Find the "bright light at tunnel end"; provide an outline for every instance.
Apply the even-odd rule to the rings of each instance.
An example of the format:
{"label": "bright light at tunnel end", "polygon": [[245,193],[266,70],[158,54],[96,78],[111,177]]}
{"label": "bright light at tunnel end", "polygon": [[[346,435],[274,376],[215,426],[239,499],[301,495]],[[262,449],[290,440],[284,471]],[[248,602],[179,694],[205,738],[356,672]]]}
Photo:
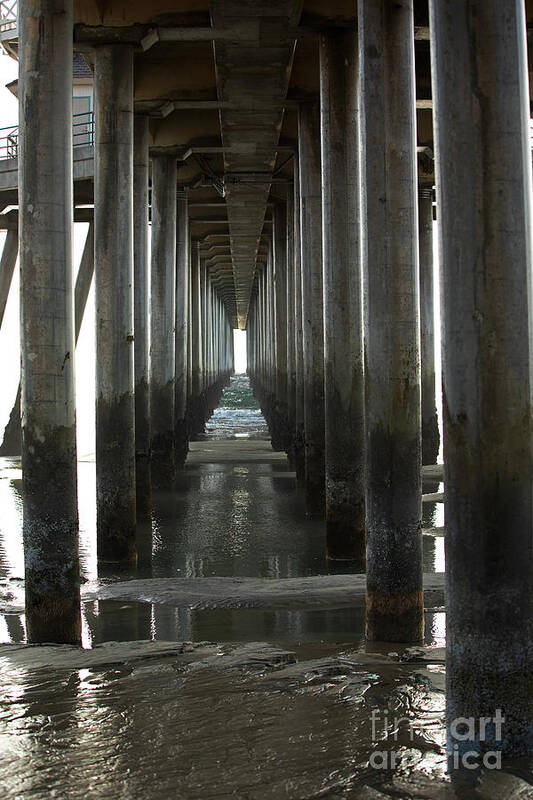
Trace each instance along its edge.
{"label": "bright light at tunnel end", "polygon": [[242,374],[246,373],[247,367],[247,334],[245,330],[234,329],[233,333],[234,337],[234,368],[235,374]]}

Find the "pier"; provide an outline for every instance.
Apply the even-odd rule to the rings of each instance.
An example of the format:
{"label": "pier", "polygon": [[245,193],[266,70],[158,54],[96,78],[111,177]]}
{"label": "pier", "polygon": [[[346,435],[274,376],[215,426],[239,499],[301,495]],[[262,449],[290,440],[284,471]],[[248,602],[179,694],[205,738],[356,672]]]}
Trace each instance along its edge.
{"label": "pier", "polygon": [[[205,662],[226,692],[233,678],[213,668],[213,642],[229,641],[248,672],[253,661],[243,615],[257,613],[264,668],[272,684],[292,680],[291,665],[309,657],[302,642],[323,644],[339,669],[352,635],[348,685],[375,663],[380,682],[409,671],[405,664],[443,665],[442,716],[443,781],[473,778],[465,764],[472,754],[486,769],[492,753],[511,761],[533,757],[533,602],[532,302],[530,93],[527,59],[533,4],[495,0],[392,0],[236,2],[23,0],[0,3],[0,45],[18,64],[18,122],[0,132],[0,231],[6,232],[0,264],[0,322],[2,326],[15,268],[20,270],[21,381],[0,449],[22,507],[23,574],[1,587],[12,630],[0,653],[12,670],[36,645],[52,671],[59,669],[46,646],[63,646],[67,665],[84,664],[81,647],[106,647],[118,629],[109,603],[132,602],[129,642],[151,639],[159,660],[168,658],[161,637],[192,642],[184,672],[189,676]],[[76,449],[76,349],[91,285],[95,293],[95,433],[92,553],[96,574],[87,575],[87,554],[80,542],[80,498],[90,485]],[[266,780],[255,795],[245,782],[220,781],[229,797],[320,797],[321,784],[270,794]],[[234,614],[232,624],[210,622],[202,641],[190,614],[208,609]],[[247,376],[235,375],[235,331],[246,332]],[[180,777],[181,797],[213,797],[202,783]],[[223,559],[225,531],[228,548],[256,549],[264,558]],[[74,225],[89,225],[84,250],[73,263]],[[340,611],[332,628],[320,621],[313,640],[313,613]],[[447,628],[436,640],[427,621],[438,613]],[[446,564],[436,570],[434,552],[444,542]],[[480,731],[457,720],[489,720]],[[197,546],[209,575],[194,567]],[[241,546],[233,523],[243,514]],[[309,768],[295,755],[295,776]],[[156,567],[156,552],[164,552],[168,565]],[[241,428],[235,392],[243,399]]]}

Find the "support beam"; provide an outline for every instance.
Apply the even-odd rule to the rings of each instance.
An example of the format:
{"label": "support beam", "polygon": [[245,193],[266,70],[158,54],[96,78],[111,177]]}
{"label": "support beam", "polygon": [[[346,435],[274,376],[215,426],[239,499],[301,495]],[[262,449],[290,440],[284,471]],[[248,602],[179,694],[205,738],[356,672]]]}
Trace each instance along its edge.
{"label": "support beam", "polygon": [[27,637],[29,642],[81,643],[76,460],[73,287],[72,282],[72,0],[21,0],[18,7],[20,38],[20,101],[19,186],[21,259],[22,458],[23,480],[23,524]]}
{"label": "support beam", "polygon": [[433,245],[433,212],[432,191],[430,187],[419,191],[419,246],[420,268],[420,316],[421,338],[421,378],[422,400],[422,464],[427,465],[436,463],[440,445],[440,438],[435,400],[436,385],[435,381],[434,294]]}
{"label": "support beam", "polygon": [[413,13],[413,0],[397,3],[392,0],[362,0],[358,7],[361,63],[362,191],[364,207],[362,226],[366,297],[365,361],[367,456],[366,522],[367,528],[367,636],[370,640],[410,642],[423,639],[423,607],[421,513],[421,439],[418,270],[416,130]]}
{"label": "support beam", "polygon": [[8,230],[7,232],[0,262],[0,329],[2,324],[14,270],[18,254],[18,230]]}
{"label": "support beam", "polygon": [[325,445],[324,418],[324,346],[322,259],[322,236],[320,122],[318,105],[310,103],[300,105],[298,118],[299,144],[302,297],[303,355],[305,479],[305,487],[307,512],[311,516],[323,516],[325,508],[325,474],[324,449]]}
{"label": "support beam", "polygon": [[203,423],[202,397],[203,385],[203,346],[202,342],[203,334],[201,304],[201,279],[202,261],[199,250],[199,244],[196,240],[192,245],[191,274],[191,388],[189,400],[189,413],[191,432],[195,433],[202,429]]}
{"label": "support beam", "polygon": [[294,314],[295,294],[295,252],[294,239],[295,235],[294,192],[290,186],[287,192],[286,217],[286,227],[287,231],[286,242],[287,264],[286,309],[285,332],[287,343],[287,393],[288,457],[293,469],[295,462],[295,452],[294,454],[296,415],[295,411],[296,401],[295,370],[295,318]]}
{"label": "support beam", "polygon": [[150,309],[149,304],[150,288],[149,233],[149,121],[145,116],[135,114],[134,126],[134,337],[135,411],[136,492],[136,511],[138,520],[150,518],[152,508],[150,394],[149,382],[150,378]]}
{"label": "support beam", "polygon": [[354,561],[357,569],[364,571],[365,557],[365,453],[362,278],[360,251],[358,122],[359,76],[357,33],[340,30],[322,34],[320,38],[320,60],[324,302],[325,416],[326,513],[327,553],[329,558]]}
{"label": "support beam", "polygon": [[175,157],[158,155],[152,159],[152,241],[151,264],[151,334],[150,365],[152,480],[154,488],[171,488],[175,479],[174,425],[175,379],[175,304],[176,282],[176,237],[177,163]]}
{"label": "support beam", "polygon": [[[430,0],[430,19],[437,164],[437,211],[442,255],[441,276],[443,319],[443,386],[446,505],[447,682],[448,746],[464,751],[498,750],[505,757],[533,754],[532,506],[531,337],[532,322],[531,165],[526,27],[523,3],[492,0],[457,0],[444,4]],[[484,736],[455,736],[452,720],[457,717],[493,717],[500,708],[504,717],[501,734],[491,721]]]}
{"label": "support beam", "polygon": [[295,159],[294,166],[294,268],[295,282],[293,311],[294,315],[295,337],[295,428],[294,451],[294,464],[297,478],[300,483],[305,480],[304,422],[304,391],[303,368],[303,333],[302,300],[302,273],[301,250],[301,213],[299,167],[299,159]]}
{"label": "support beam", "polygon": [[74,296],[75,320],[75,343],[77,344],[85,311],[87,301],[94,274],[94,223],[90,222],[76,280]]}
{"label": "support beam", "polygon": [[96,455],[98,560],[134,565],[136,561],[135,411],[134,402],[133,291],[133,46],[118,44],[98,46],[95,50],[95,240],[96,336]]}
{"label": "support beam", "polygon": [[188,203],[188,192],[186,188],[181,188],[177,194],[176,262],[176,322],[175,345],[175,443],[177,467],[184,466],[188,450],[187,413],[187,381],[188,331],[189,327],[188,312],[188,302],[190,275],[190,261]]}
{"label": "support beam", "polygon": [[276,204],[274,210],[273,251],[274,283],[275,315],[275,404],[273,409],[272,432],[273,446],[275,450],[288,450],[289,446],[287,387],[287,215],[286,202],[280,200]]}

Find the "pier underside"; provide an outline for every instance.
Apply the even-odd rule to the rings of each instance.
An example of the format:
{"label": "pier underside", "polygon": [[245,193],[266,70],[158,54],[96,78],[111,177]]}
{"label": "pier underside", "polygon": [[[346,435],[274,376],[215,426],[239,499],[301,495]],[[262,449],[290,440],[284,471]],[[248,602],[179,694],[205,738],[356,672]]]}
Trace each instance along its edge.
{"label": "pier underside", "polygon": [[[532,209],[530,48],[533,0],[128,0],[0,0],[0,46],[18,65],[18,78],[7,87],[18,100],[18,123],[0,131],[0,350],[21,363],[1,375],[13,403],[0,448],[0,684],[8,701],[0,708],[0,785],[14,798],[288,798],[533,798],[533,650]],[[90,428],[90,448],[79,446]]]}

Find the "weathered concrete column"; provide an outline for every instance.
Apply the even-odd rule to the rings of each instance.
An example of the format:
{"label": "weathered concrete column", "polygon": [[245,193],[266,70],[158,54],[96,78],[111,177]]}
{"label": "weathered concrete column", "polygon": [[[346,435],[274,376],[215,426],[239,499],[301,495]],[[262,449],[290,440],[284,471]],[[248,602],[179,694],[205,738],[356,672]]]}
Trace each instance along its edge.
{"label": "weathered concrete column", "polygon": [[188,203],[188,194],[187,189],[180,189],[177,194],[176,278],[176,323],[175,346],[175,445],[177,466],[181,467],[185,462],[188,450],[188,438],[186,414],[187,410],[187,384],[188,322],[189,275],[190,269]]}
{"label": "weathered concrete column", "polygon": [[187,401],[187,436],[190,437],[191,433],[191,402],[193,383],[193,322],[192,299],[192,289],[194,266],[194,261],[197,257],[197,251],[191,240],[190,229],[189,225],[188,239],[189,257],[188,256],[189,264],[188,268],[189,274],[189,280],[187,298]]}
{"label": "weathered concrete column", "polygon": [[[207,263],[205,265],[205,307],[205,362],[206,386],[210,394],[213,380],[212,349],[213,324],[212,311],[212,291],[210,273]],[[206,420],[210,415],[211,400],[209,396],[206,411]]]}
{"label": "weathered concrete column", "polygon": [[149,304],[150,290],[149,227],[149,118],[143,115],[136,115],[134,121],[134,327],[135,421],[136,481],[136,506],[138,519],[150,519],[152,509],[150,391],[149,387],[150,373],[150,308]]}
{"label": "weathered concrete column", "polygon": [[207,270],[205,258],[200,258],[200,287],[199,292],[200,311],[201,353],[201,396],[198,404],[199,412],[199,426],[198,430],[203,432],[205,430],[206,412],[206,392],[208,387],[207,370],[207,323],[208,325],[206,306]]}
{"label": "weathered concrete column", "polygon": [[257,302],[258,316],[256,324],[256,334],[258,341],[258,353],[257,376],[258,386],[262,389],[264,378],[264,274],[265,274],[263,266],[258,273],[258,287]]}
{"label": "weathered concrete column", "polygon": [[260,291],[261,311],[261,359],[260,380],[262,392],[264,391],[266,370],[266,264],[263,265],[260,275],[260,283],[259,287]]}
{"label": "weathered concrete column", "polygon": [[128,565],[136,563],[135,411],[134,402],[133,293],[133,45],[101,45],[95,48],[95,288],[96,310],[96,458],[98,558],[103,561],[118,561]]}
{"label": "weathered concrete column", "polygon": [[226,366],[226,371],[230,373],[234,373],[235,363],[234,340],[233,334],[233,330],[228,320],[226,318],[225,322],[227,334],[228,346],[228,358]]}
{"label": "weathered concrete column", "polygon": [[287,235],[286,239],[287,265],[287,289],[286,312],[287,360],[287,409],[289,459],[294,466],[294,449],[296,408],[295,347],[295,327],[294,308],[295,298],[294,249],[294,190],[289,186],[287,194],[286,215],[286,221]]}
{"label": "weathered concrete column", "polygon": [[275,402],[273,422],[275,443],[275,449],[288,450],[289,444],[288,418],[287,379],[287,213],[286,202],[279,200],[274,204],[273,215],[274,228],[273,233],[273,257],[274,279],[275,313]]}
{"label": "weathered concrete column", "polygon": [[152,158],[152,240],[151,263],[151,321],[150,376],[151,431],[152,437],[151,450],[152,480],[153,486],[159,488],[170,488],[175,480],[174,421],[175,393],[175,319],[176,297],[176,213],[177,191],[177,164],[175,155],[157,155]]}
{"label": "weathered concrete column", "polygon": [[367,299],[365,361],[367,452],[367,483],[366,506],[367,538],[367,636],[370,640],[415,642],[423,637],[423,599],[421,523],[421,443],[418,268],[416,133],[414,67],[413,0],[364,0],[358,5],[361,64],[361,129],[363,157],[363,203],[362,230]]}
{"label": "weathered concrete column", "polygon": [[[275,404],[276,378],[276,319],[275,290],[273,241],[269,241],[269,247],[266,268],[267,292],[267,373],[266,377],[267,383],[267,406],[266,411],[269,427],[272,428],[272,421]],[[272,446],[276,449],[282,449],[274,436],[272,439]]]}
{"label": "weathered concrete column", "polygon": [[0,327],[1,327],[4,315],[18,253],[18,230],[7,230],[6,237],[0,262]]}
{"label": "weathered concrete column", "polygon": [[[531,165],[526,27],[523,3],[502,3],[497,0],[454,0],[446,5],[430,0],[430,12],[437,165],[437,212],[442,254],[441,275],[443,318],[443,386],[446,507],[447,681],[448,744],[460,751],[498,750],[508,757],[533,753],[532,529],[531,314]],[[458,717],[475,718],[475,731],[463,735],[452,722]],[[478,722],[482,717],[492,717],[484,737],[479,735]],[[493,717],[499,708],[504,718],[500,733]]]}
{"label": "weathered concrete column", "polygon": [[192,244],[191,275],[191,322],[192,334],[191,338],[192,358],[192,372],[191,381],[190,410],[191,426],[194,433],[199,431],[203,424],[203,418],[201,406],[201,399],[203,388],[202,322],[201,303],[201,271],[202,267],[199,243],[195,240]]}
{"label": "weathered concrete column", "polygon": [[323,516],[325,508],[325,464],[324,371],[322,249],[322,223],[320,132],[319,104],[300,104],[298,119],[301,221],[301,252],[304,410],[305,440],[305,484],[307,512],[313,516]]}
{"label": "weathered concrete column", "polygon": [[436,464],[440,445],[440,438],[435,397],[436,384],[435,379],[434,300],[433,239],[433,217],[432,188],[428,188],[419,190],[419,250],[420,272],[420,311],[421,345],[422,436],[422,464]]}
{"label": "weathered concrete column", "polygon": [[324,317],[326,321],[324,333],[325,379],[325,446],[327,551],[329,559],[353,559],[359,568],[364,568],[365,556],[365,452],[362,277],[360,251],[358,124],[359,76],[357,33],[338,31],[320,35],[320,84],[321,108]]}
{"label": "weathered concrete column", "polygon": [[72,256],[72,36],[73,16],[71,0],[21,0],[18,6],[20,77],[19,227],[21,243],[22,466],[23,470],[23,528],[25,571],[26,626],[28,642],[80,643],[81,637],[77,505]]}
{"label": "weathered concrete column", "polygon": [[302,307],[302,276],[301,253],[301,213],[299,171],[299,160],[295,155],[294,162],[294,272],[295,277],[294,294],[295,360],[295,428],[294,451],[294,462],[297,478],[299,482],[305,481],[304,421],[304,392],[303,369],[303,340]]}

